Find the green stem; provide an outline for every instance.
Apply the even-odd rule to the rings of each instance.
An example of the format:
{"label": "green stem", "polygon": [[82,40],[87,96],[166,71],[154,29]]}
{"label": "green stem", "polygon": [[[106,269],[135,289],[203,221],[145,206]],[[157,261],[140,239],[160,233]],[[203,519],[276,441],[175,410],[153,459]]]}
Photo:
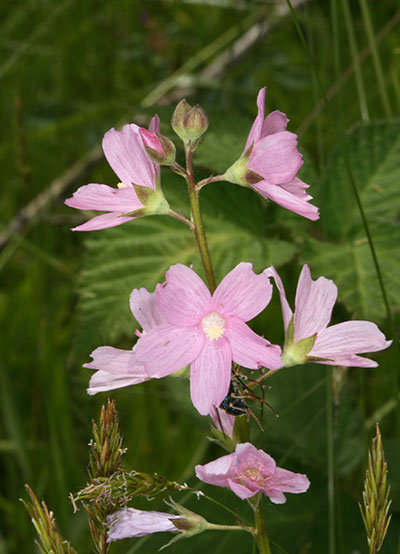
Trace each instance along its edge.
{"label": "green stem", "polygon": [[268,537],[263,514],[261,501],[261,499],[255,512],[256,536],[255,536],[259,551],[260,554],[271,554],[271,551]]}
{"label": "green stem", "polygon": [[193,172],[193,150],[188,146],[186,150],[187,175],[186,176],[188,187],[194,231],[205,273],[209,289],[212,294],[216,288],[216,283],[210,255],[202,217],[200,208],[199,193],[196,189],[196,185]]}
{"label": "green stem", "polygon": [[236,525],[229,525],[215,524],[208,522],[207,529],[207,530],[226,531],[246,531],[254,535],[255,531],[253,527],[242,526]]}

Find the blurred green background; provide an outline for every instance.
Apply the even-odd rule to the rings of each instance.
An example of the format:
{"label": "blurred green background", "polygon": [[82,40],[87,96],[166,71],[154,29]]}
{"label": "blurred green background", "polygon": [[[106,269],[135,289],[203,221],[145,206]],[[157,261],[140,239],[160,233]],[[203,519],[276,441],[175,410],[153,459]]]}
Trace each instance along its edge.
{"label": "blurred green background", "polygon": [[[243,0],[176,1],[6,0],[0,5],[0,137],[2,223],[0,229],[0,310],[2,325],[0,341],[0,554],[34,552],[34,530],[19,498],[26,498],[25,482],[53,509],[62,532],[81,554],[92,551],[84,513],[73,514],[68,494],[84,486],[91,426],[108,394],[89,397],[85,391],[91,372],[82,368],[94,347],[104,343],[130,349],[136,325],[127,307],[129,292],[138,285],[152,289],[173,262],[193,263],[201,274],[193,239],[179,223],[156,217],[88,235],[69,231],[86,216],[63,205],[63,199],[86,182],[117,183],[100,150],[102,136],[111,127],[132,121],[144,125],[155,112],[162,118],[162,132],[172,137],[168,123],[175,104],[184,96],[191,103],[200,103],[209,115],[210,127],[197,157],[198,177],[223,171],[239,156],[256,111],[256,94],[267,84],[267,112],[278,108],[291,118],[289,129],[299,134],[299,148],[305,159],[302,175],[321,210],[321,221],[314,224],[258,198],[250,191],[222,183],[205,188],[202,200],[212,253],[219,278],[242,260],[252,261],[258,271],[272,263],[280,270],[292,299],[302,263],[309,263],[314,277],[321,275],[334,279],[340,290],[334,320],[371,319],[391,337],[399,326],[400,290],[400,96],[400,14],[398,1],[313,0],[296,3],[294,18],[283,1]],[[285,468],[307,473],[313,485],[307,495],[291,496],[283,507],[266,504],[266,518],[275,553],[368,552],[359,509],[368,447],[376,420],[380,422],[389,468],[394,516],[382,552],[398,552],[400,504],[398,386],[399,358],[394,347],[376,356],[379,369],[336,371],[317,365],[292,368],[276,375],[266,397],[281,416],[264,413],[265,434],[253,437]],[[130,467],[198,486],[192,468],[223,454],[207,440],[208,418],[200,418],[189,402],[186,381],[170,378],[114,392]],[[205,534],[171,547],[172,552],[251,552],[254,546],[248,536]],[[339,146],[343,144],[359,189],[377,251],[394,324],[390,325],[366,236]],[[255,329],[280,344],[283,336],[279,302],[275,296],[269,308],[255,323]],[[158,536],[113,545],[112,551],[128,554],[154,552],[170,537]],[[233,523],[231,516],[203,500],[176,495],[176,499],[215,521]],[[165,171],[162,176],[166,197],[188,214],[185,190],[177,177]],[[206,491],[235,509],[247,509],[227,491],[204,486]],[[136,507],[164,510],[161,500],[137,502]],[[335,496],[329,499],[327,484],[330,468],[334,469]],[[324,105],[313,66],[328,94],[328,106]],[[298,22],[306,38],[308,53],[302,46],[294,23]]]}

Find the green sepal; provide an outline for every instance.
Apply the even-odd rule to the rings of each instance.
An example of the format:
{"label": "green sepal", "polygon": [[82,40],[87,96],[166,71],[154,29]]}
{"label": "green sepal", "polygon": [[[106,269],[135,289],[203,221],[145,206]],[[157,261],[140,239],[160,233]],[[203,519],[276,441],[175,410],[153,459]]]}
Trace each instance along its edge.
{"label": "green sepal", "polygon": [[148,215],[164,214],[168,214],[170,208],[159,184],[156,183],[155,189],[135,184],[133,186],[139,200],[143,205],[143,208],[124,214],[124,216],[137,217]]}
{"label": "green sepal", "polygon": [[297,343],[292,342],[290,343],[286,341],[282,355],[282,360],[284,364],[284,367],[290,367],[303,364],[309,362],[308,354],[311,350],[315,342],[316,334],[301,340],[296,342]]}
{"label": "green sepal", "polygon": [[213,442],[216,442],[219,446],[229,452],[233,452],[235,450],[236,444],[235,440],[228,435],[223,432],[212,425],[210,425],[210,431],[213,436],[208,438]]}

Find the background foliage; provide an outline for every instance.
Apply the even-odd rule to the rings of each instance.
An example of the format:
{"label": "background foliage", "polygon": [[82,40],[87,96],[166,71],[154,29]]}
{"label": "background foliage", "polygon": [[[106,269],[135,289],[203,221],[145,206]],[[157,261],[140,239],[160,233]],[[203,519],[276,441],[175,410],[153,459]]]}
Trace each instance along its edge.
{"label": "background foliage", "polygon": [[[302,262],[310,263],[313,275],[333,278],[340,289],[335,318],[373,319],[389,336],[391,332],[368,243],[342,156],[348,155],[373,236],[394,321],[394,330],[399,327],[400,287],[400,136],[399,5],[395,0],[369,4],[375,39],[366,32],[364,2],[310,0],[295,10],[330,102],[325,109],[309,62],[284,3],[245,0],[79,2],[75,0],[20,0],[0,5],[0,138],[2,224],[0,230],[0,313],[3,324],[0,339],[0,471],[0,554],[34,552],[34,530],[18,497],[26,497],[23,485],[28,481],[39,497],[45,497],[64,534],[80,553],[91,551],[84,513],[73,514],[67,496],[85,483],[90,421],[107,395],[91,398],[85,392],[90,373],[80,367],[99,343],[131,348],[135,326],[126,300],[135,286],[155,287],[171,264],[180,261],[201,270],[193,239],[183,226],[168,218],[154,217],[90,235],[69,232],[71,227],[84,220],[82,214],[65,207],[63,201],[78,185],[93,182],[115,183],[115,176],[96,150],[106,129],[131,120],[143,123],[155,112],[160,114],[166,135],[174,103],[183,96],[207,109],[211,126],[196,157],[198,177],[222,171],[239,155],[256,110],[255,100],[258,89],[267,84],[267,108],[287,112],[305,158],[302,175],[321,210],[321,222],[312,223],[264,201],[250,191],[223,183],[211,185],[201,194],[212,254],[219,278],[242,260],[252,261],[257,271],[273,263],[282,273],[292,298]],[[357,503],[361,496],[367,449],[375,421],[380,420],[392,488],[394,517],[382,552],[396,552],[400,506],[398,388],[398,362],[392,349],[378,355],[379,369],[334,372],[333,424],[329,425],[331,370],[319,365],[292,368],[276,375],[266,397],[281,416],[264,413],[263,447],[289,470],[307,472],[313,485],[306,497],[291,497],[285,506],[267,506],[266,517],[271,538],[288,552],[326,553],[329,520],[327,438],[334,441],[336,552],[367,552]],[[171,378],[112,393],[118,406],[129,466],[197,486],[192,467],[221,454],[205,437],[208,423],[190,405],[185,380]],[[252,551],[249,537],[205,534],[172,547],[174,552]],[[275,343],[283,340],[279,303],[275,296],[269,309],[255,321],[255,328]],[[184,184],[166,171],[162,176],[165,192],[172,205],[189,214]],[[164,536],[116,544],[114,552],[153,552],[166,541]],[[215,506],[180,495],[176,498],[214,521],[231,522],[231,517]],[[229,491],[204,489],[230,505]],[[22,221],[21,209],[34,201],[29,217]],[[260,35],[252,45],[248,30]],[[164,509],[157,500],[150,507]],[[238,44],[245,47],[238,57]]]}

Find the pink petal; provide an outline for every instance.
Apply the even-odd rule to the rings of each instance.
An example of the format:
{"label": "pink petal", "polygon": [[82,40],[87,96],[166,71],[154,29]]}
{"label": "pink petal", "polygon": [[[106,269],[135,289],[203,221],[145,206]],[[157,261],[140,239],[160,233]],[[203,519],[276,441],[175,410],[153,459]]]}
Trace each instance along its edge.
{"label": "pink petal", "polygon": [[153,328],[162,323],[165,322],[165,318],[161,314],[156,303],[155,293],[151,293],[144,288],[139,289],[134,289],[130,296],[130,307],[133,315],[141,326],[143,330],[148,331]]}
{"label": "pink petal", "polygon": [[91,377],[88,390],[88,394],[95,394],[102,391],[110,390],[140,383],[149,379],[142,363],[138,361],[134,350],[123,350],[107,346],[97,348],[91,353],[92,361],[82,366],[86,368],[99,370]]}
{"label": "pink petal", "polygon": [[161,312],[167,320],[179,326],[194,326],[198,324],[201,318],[205,316],[210,311],[211,303],[211,295],[206,286],[199,276],[191,269],[181,264],[177,264],[169,268],[166,274],[166,282],[156,287],[156,294],[157,304]]}
{"label": "pink petal", "polygon": [[108,537],[107,542],[126,538],[139,537],[158,532],[177,531],[177,529],[174,525],[171,520],[180,518],[181,516],[167,513],[152,511],[143,511],[132,508],[126,508],[107,516],[107,524],[110,528],[108,532]]}
{"label": "pink petal", "polygon": [[227,317],[236,316],[245,321],[252,319],[268,305],[272,295],[272,286],[267,277],[263,274],[255,274],[250,263],[241,262],[230,272],[226,275],[215,291],[213,297],[213,302],[216,310]]}
{"label": "pink petal", "polygon": [[175,372],[189,364],[198,356],[201,350],[205,339],[203,332],[196,328],[180,327],[175,326],[168,323],[163,323],[151,329],[138,340],[136,350],[137,357],[145,364],[147,374],[151,377],[160,378]]}
{"label": "pink petal", "polygon": [[148,377],[144,370],[143,364],[139,362],[135,352],[132,350],[125,350],[119,349],[109,346],[103,346],[95,349],[90,355],[92,357],[92,361],[82,366],[91,369],[103,370],[112,373],[129,375],[130,374],[141,375],[144,377]]}
{"label": "pink petal", "polygon": [[228,392],[230,383],[231,376],[232,356],[228,341],[223,337],[215,341],[204,340],[204,345],[199,355],[191,364],[190,390],[193,404],[200,414],[205,415],[209,414],[212,409],[215,405],[219,406],[224,399]]}
{"label": "pink petal", "polygon": [[226,330],[225,335],[229,342],[232,353],[233,362],[250,369],[258,369],[262,366],[272,369],[277,369],[282,367],[283,363],[280,355],[281,351],[280,347],[276,345],[272,345],[265,339],[255,333],[243,322],[237,318],[229,318],[229,325]]}
{"label": "pink petal", "polygon": [[232,437],[235,420],[235,416],[229,415],[225,410],[218,408],[220,407],[213,406],[209,414],[216,428],[221,431],[227,436]]}
{"label": "pink petal", "polygon": [[282,468],[277,467],[269,483],[268,482],[268,487],[284,492],[295,493],[302,493],[307,491],[310,485],[310,482],[306,475],[292,472]]}
{"label": "pink petal", "polygon": [[263,180],[251,186],[263,196],[272,200],[283,207],[314,221],[319,219],[319,212],[317,207],[302,199],[301,199],[287,191],[282,185],[276,185]]}
{"label": "pink petal", "polygon": [[245,443],[237,444],[235,451],[235,467],[237,472],[241,472],[243,468],[256,467],[262,467],[263,474],[273,474],[276,468],[275,460],[261,449],[257,449],[252,443]]}
{"label": "pink petal", "polygon": [[72,229],[74,231],[89,231],[100,230],[117,226],[135,219],[134,217],[128,217],[123,215],[115,212],[111,212],[97,216],[82,224]]}
{"label": "pink petal", "polygon": [[[327,358],[331,360],[351,361],[352,359],[357,362],[359,359],[354,360],[353,355],[362,353],[379,351],[389,347],[392,341],[387,341],[382,333],[374,323],[366,321],[348,321],[326,328],[318,334],[313,347],[308,356]],[[370,359],[368,361],[375,365]],[[362,364],[356,363],[357,366]],[[366,367],[374,367],[370,365]]]}
{"label": "pink petal", "polygon": [[147,374],[141,376],[137,375],[129,375],[112,373],[100,370],[94,373],[91,377],[87,391],[88,395],[93,395],[102,392],[139,384],[149,379]]}
{"label": "pink petal", "polygon": [[303,163],[302,157],[297,148],[297,135],[288,131],[284,131],[263,137],[255,145],[251,154],[247,167],[261,176],[270,183],[275,184],[281,184],[291,181],[296,175]]}
{"label": "pink petal", "polygon": [[227,486],[231,489],[234,494],[243,500],[251,497],[255,495],[260,489],[260,487],[254,487],[255,490],[253,490],[240,483],[239,483],[232,479],[229,479],[228,482]]}
{"label": "pink petal", "polygon": [[245,147],[245,151],[250,147],[252,143],[257,142],[261,137],[264,121],[265,111],[265,107],[266,87],[264,87],[258,92],[257,100],[258,114],[252,126],[247,139]]}
{"label": "pink petal", "polygon": [[293,315],[292,311],[287,300],[285,290],[281,279],[275,268],[272,266],[263,271],[268,277],[272,277],[274,280],[279,292],[282,311],[285,331],[287,330],[288,326]]}
{"label": "pink petal", "polygon": [[165,153],[156,134],[151,132],[144,128],[140,128],[140,134],[143,141],[143,144],[147,147],[151,148],[156,151],[161,153]]}
{"label": "pink petal", "polygon": [[112,211],[122,213],[126,213],[143,207],[136,194],[135,190],[130,186],[125,187],[120,189],[107,186],[107,185],[92,183],[81,187],[73,193],[72,197],[65,200],[65,204],[74,208],[85,210]]}
{"label": "pink petal", "polygon": [[154,189],[154,166],[147,156],[140,136],[139,127],[134,124],[128,124],[123,127],[121,131],[117,131],[114,129],[109,130],[105,135],[103,139],[103,150],[108,162],[121,181],[124,185],[136,184]]}
{"label": "pink petal", "polygon": [[373,368],[378,367],[378,363],[375,361],[361,356],[353,355],[349,355],[347,356],[338,356],[333,359],[317,360],[313,360],[313,363],[317,363],[325,365],[330,365],[348,367],[356,367]]}
{"label": "pink petal", "polygon": [[295,177],[292,181],[279,185],[285,190],[300,200],[306,202],[312,198],[306,191],[310,186],[304,182],[297,177]]}
{"label": "pink petal", "polygon": [[268,115],[263,124],[262,133],[260,138],[266,136],[285,131],[288,123],[290,121],[285,114],[279,111],[280,110],[275,110]]}
{"label": "pink petal", "polygon": [[315,281],[312,280],[310,271],[308,266],[304,265],[299,278],[296,294],[295,305],[294,328],[294,342],[310,337],[326,328],[331,318],[332,311],[337,297],[337,288],[333,281],[322,277],[319,278]]}
{"label": "pink petal", "polygon": [[195,465],[195,471],[197,478],[208,484],[212,484],[217,486],[226,487],[228,486],[228,480],[231,475],[234,475],[233,468],[235,454],[231,452],[231,454],[223,456],[205,465]]}

